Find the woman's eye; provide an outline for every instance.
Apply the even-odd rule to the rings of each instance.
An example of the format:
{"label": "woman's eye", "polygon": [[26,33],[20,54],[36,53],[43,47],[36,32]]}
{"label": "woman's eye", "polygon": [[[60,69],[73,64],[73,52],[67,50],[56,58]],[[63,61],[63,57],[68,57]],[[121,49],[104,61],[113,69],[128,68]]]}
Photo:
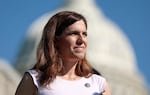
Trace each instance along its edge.
{"label": "woman's eye", "polygon": [[84,32],[83,35],[86,36],[87,36],[87,32]]}
{"label": "woman's eye", "polygon": [[71,32],[70,35],[77,35],[79,33],[75,32]]}
{"label": "woman's eye", "polygon": [[[80,35],[80,33],[75,31],[73,32],[68,33],[68,35],[77,36],[75,35]],[[87,32],[83,32],[82,35],[86,37],[87,36]]]}

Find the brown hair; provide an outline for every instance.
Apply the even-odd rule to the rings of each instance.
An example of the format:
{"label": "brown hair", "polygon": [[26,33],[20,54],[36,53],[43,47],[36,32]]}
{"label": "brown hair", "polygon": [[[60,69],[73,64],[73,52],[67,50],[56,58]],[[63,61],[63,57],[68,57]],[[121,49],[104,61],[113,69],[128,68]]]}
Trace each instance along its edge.
{"label": "brown hair", "polygon": [[[35,70],[42,72],[42,74],[40,78],[40,81],[41,85],[45,85],[50,83],[55,79],[57,75],[63,75],[62,70],[63,72],[63,63],[61,58],[55,46],[55,44],[56,36],[60,36],[65,29],[70,25],[76,22],[76,21],[83,20],[87,29],[87,23],[85,18],[81,15],[75,12],[67,11],[61,11],[63,12],[59,12],[50,18],[48,22],[45,26],[43,32],[41,40],[37,49],[37,62],[34,67]],[[90,75],[92,71],[92,70],[85,57],[80,61],[79,61],[75,70],[75,71],[78,76],[82,76],[86,77]]]}

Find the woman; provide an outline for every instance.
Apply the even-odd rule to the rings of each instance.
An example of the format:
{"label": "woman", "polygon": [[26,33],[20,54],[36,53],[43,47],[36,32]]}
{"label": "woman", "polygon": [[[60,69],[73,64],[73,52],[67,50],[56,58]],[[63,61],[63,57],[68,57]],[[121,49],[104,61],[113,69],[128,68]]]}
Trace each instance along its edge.
{"label": "woman", "polygon": [[63,11],[58,13],[51,17],[51,18],[45,26],[43,32],[42,37],[37,50],[37,62],[34,67],[33,69],[27,71],[21,81],[17,89],[16,94],[17,95],[110,95],[110,93],[108,85],[106,81],[103,77],[93,73],[93,71],[91,67],[88,63],[85,57],[86,53],[87,41],[87,23],[84,17],[81,15],[75,12],[67,11]]}

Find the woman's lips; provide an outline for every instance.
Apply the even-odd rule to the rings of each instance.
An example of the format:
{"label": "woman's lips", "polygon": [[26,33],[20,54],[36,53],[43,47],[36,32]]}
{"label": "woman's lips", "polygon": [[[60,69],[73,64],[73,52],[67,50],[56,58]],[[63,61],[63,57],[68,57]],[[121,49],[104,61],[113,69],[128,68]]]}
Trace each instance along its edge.
{"label": "woman's lips", "polygon": [[83,47],[77,47],[73,48],[75,49],[75,51],[79,52],[83,52],[85,49],[85,47],[81,46]]}

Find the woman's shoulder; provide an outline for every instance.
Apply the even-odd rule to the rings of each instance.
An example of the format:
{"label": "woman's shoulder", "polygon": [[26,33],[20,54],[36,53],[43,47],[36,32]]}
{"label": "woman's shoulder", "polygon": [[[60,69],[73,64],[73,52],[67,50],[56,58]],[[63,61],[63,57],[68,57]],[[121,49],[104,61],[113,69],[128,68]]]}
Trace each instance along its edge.
{"label": "woman's shoulder", "polygon": [[39,82],[39,77],[41,76],[41,72],[34,69],[29,69],[31,70],[27,70],[26,73],[28,73],[32,78],[34,83],[38,88]]}
{"label": "woman's shoulder", "polygon": [[106,81],[106,80],[103,76],[96,74],[92,74],[91,77],[91,79],[98,82],[102,82],[105,83]]}
{"label": "woman's shoulder", "polygon": [[34,69],[30,69],[26,71],[28,73],[32,75],[36,75],[40,74],[40,72]]}

